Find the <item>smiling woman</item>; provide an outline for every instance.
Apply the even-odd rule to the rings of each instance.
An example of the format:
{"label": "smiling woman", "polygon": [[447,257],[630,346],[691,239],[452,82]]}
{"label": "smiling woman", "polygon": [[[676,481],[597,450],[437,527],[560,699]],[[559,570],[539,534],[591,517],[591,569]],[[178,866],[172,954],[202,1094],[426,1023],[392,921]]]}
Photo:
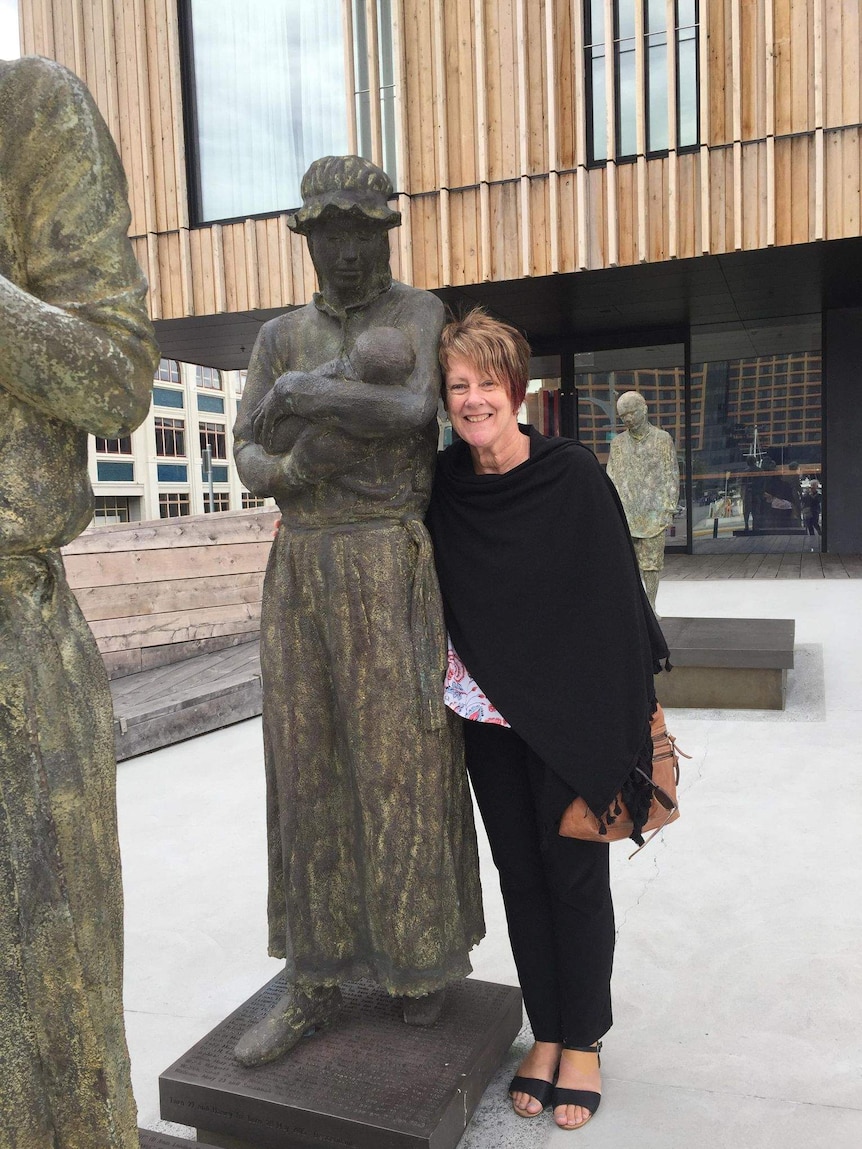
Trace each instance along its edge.
{"label": "smiling woman", "polygon": [[18,12],[18,0],[0,0],[0,59],[13,59],[20,57],[19,21]]}

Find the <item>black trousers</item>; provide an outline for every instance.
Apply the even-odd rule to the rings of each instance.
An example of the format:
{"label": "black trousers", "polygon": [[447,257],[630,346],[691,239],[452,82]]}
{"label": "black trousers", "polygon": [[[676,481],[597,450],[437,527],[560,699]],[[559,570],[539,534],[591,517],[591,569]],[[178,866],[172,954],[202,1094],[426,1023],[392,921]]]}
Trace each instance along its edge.
{"label": "black trousers", "polygon": [[612,1025],[610,987],[615,935],[609,880],[609,848],[605,845],[551,835],[543,846],[539,829],[538,806],[547,767],[513,730],[493,724],[463,720],[467,767],[499,874],[512,949],[527,1012],[535,1040],[578,1046],[594,1044]]}

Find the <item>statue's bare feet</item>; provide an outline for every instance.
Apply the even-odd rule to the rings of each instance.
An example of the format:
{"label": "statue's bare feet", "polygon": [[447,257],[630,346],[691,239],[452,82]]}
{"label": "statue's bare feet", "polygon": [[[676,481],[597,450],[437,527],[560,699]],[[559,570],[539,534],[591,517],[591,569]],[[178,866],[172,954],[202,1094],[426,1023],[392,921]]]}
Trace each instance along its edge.
{"label": "statue's bare feet", "polygon": [[255,1067],[277,1059],[291,1050],[309,1030],[322,1028],[333,1021],[342,1007],[343,1001],[338,986],[307,989],[292,987],[280,997],[264,1018],[245,1032],[235,1046],[234,1055],[244,1066]]}
{"label": "statue's bare feet", "polygon": [[406,1024],[417,1026],[431,1026],[439,1019],[445,1002],[446,991],[445,987],[423,996],[413,997],[405,996],[402,1000],[403,1018]]}

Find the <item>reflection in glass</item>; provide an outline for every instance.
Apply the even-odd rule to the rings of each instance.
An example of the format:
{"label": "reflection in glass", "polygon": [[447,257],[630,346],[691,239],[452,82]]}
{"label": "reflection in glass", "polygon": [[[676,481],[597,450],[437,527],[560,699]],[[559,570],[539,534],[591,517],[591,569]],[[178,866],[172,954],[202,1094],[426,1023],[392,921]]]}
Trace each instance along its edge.
{"label": "reflection in glass", "polygon": [[590,0],[585,9],[585,64],[588,93],[587,119],[589,158],[590,162],[599,162],[607,159],[607,104],[605,90],[606,77],[604,7],[603,0]]}
{"label": "reflection in glass", "polygon": [[591,99],[592,161],[607,160],[607,111],[605,89],[605,60],[603,48],[597,49],[593,48],[591,63]]}
{"label": "reflection in glass", "polygon": [[[697,8],[697,0],[677,0],[677,26],[682,27],[690,26],[696,24],[698,19]],[[651,0],[651,3],[658,5],[662,3],[662,0]]]}
{"label": "reflection in glass", "polygon": [[353,4],[354,56],[354,73],[358,150],[360,154],[370,156],[372,132],[371,123],[371,102],[368,54],[368,34],[365,4],[362,2]]}
{"label": "reflection in glass", "polygon": [[634,15],[634,0],[618,0],[615,51],[615,69],[617,116],[617,132],[616,149],[618,157],[628,157],[637,153],[637,105],[636,50]]}
{"label": "reflection in glass", "polygon": [[648,98],[647,147],[650,152],[662,151],[668,149],[668,107],[667,36],[665,32],[660,32],[647,37],[647,76]]}
{"label": "reflection in glass", "polygon": [[635,155],[637,151],[637,96],[635,40],[620,41],[618,46],[616,79],[617,85],[618,126],[617,155],[621,157],[627,157]]}
{"label": "reflection in glass", "polygon": [[[697,550],[732,549],[761,550],[774,548],[777,536],[786,536],[780,548],[804,549],[806,494],[813,480],[821,476],[821,352],[810,350],[699,364],[692,370],[692,397],[698,396],[699,408],[692,411],[693,485],[693,534]],[[798,396],[787,399],[789,378],[801,378]]]}
{"label": "reflection in glass", "polygon": [[678,35],[677,60],[678,110],[678,147],[682,148],[696,145],[699,139],[698,120],[698,86],[697,31],[695,27],[680,28]]}
{"label": "reflection in glass", "polygon": [[635,0],[617,0],[616,8],[617,10],[617,39],[622,40],[628,38],[634,38],[635,32]]}
{"label": "reflection in glass", "polygon": [[201,211],[204,220],[227,219],[282,210],[300,204],[299,184],[306,167],[318,156],[347,151],[347,92],[339,79],[345,73],[341,0],[316,0],[312,5],[299,0],[257,0],[252,6],[239,0],[190,0],[194,61],[194,77]]}
{"label": "reflection in glass", "polygon": [[647,0],[646,9],[647,7],[645,22],[646,26],[645,30],[647,34],[651,33],[666,32],[667,28],[666,15],[667,10],[665,0]]}
{"label": "reflection in glass", "polygon": [[378,0],[378,49],[382,130],[383,142],[383,167],[392,180],[394,186],[398,188],[397,158],[396,151],[395,84],[392,7],[391,0]]}

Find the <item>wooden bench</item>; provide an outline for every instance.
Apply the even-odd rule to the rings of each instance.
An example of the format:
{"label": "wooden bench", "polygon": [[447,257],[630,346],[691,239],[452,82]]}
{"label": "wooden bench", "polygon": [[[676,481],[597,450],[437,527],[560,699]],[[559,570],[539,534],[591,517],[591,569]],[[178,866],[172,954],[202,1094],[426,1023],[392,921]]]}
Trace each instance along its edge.
{"label": "wooden bench", "polygon": [[683,618],[662,617],[661,625],[670,649],[670,659],[674,670],[656,676],[656,690],[662,706],[673,708],[740,709],[784,709],[787,672],[794,664],[795,620],[786,619]]}
{"label": "wooden bench", "polygon": [[112,683],[115,712],[115,738],[119,760],[261,713],[258,645],[262,585],[278,509],[221,513],[89,529],[63,551],[69,582],[94,633]]}

